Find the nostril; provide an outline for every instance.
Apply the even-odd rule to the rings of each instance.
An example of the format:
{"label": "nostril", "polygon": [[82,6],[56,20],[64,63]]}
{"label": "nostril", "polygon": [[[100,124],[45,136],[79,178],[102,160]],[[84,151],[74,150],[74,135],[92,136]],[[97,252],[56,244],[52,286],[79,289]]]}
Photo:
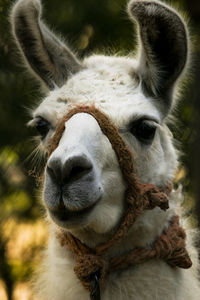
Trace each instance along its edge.
{"label": "nostril", "polygon": [[65,180],[68,181],[72,181],[77,180],[87,174],[92,170],[92,167],[86,167],[88,168],[81,166],[80,166],[76,165],[78,166],[73,166],[71,170],[67,176],[66,176]]}
{"label": "nostril", "polygon": [[60,158],[56,157],[51,157],[53,158],[50,158],[48,162],[47,161],[46,172],[50,177],[53,181],[58,183],[62,181],[62,162]]}
{"label": "nostril", "polygon": [[75,155],[72,157],[70,157],[66,160],[62,170],[62,182],[65,183],[69,183],[73,181],[77,180],[81,178],[92,170],[92,164],[90,160],[87,156],[82,154],[83,155]]}
{"label": "nostril", "polygon": [[62,179],[61,172],[59,169],[60,168],[52,168],[48,166],[47,165],[46,170],[47,174],[55,181],[57,182],[61,182]]}

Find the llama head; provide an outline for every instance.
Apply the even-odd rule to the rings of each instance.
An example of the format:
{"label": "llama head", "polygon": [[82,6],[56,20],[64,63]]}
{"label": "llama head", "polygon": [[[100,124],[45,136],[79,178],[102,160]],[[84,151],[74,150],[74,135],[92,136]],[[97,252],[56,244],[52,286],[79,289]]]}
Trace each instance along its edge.
{"label": "llama head", "polygon": [[[19,48],[28,67],[41,81],[49,90],[48,95],[33,113],[33,120],[29,123],[38,129],[41,136],[41,144],[45,152],[50,140],[61,117],[67,113],[69,109],[79,104],[93,104],[108,115],[119,131],[122,137],[132,150],[134,154],[137,174],[142,182],[147,182],[162,186],[172,180],[177,163],[176,154],[171,141],[171,137],[164,120],[173,105],[174,91],[187,62],[187,30],[181,17],[171,8],[157,1],[143,0],[132,0],[128,6],[128,12],[131,18],[136,21],[139,33],[139,50],[137,59],[118,57],[92,56],[80,63],[64,43],[48,29],[41,19],[41,5],[39,0],[18,0],[13,8],[11,16],[13,32]],[[87,227],[97,232],[105,233],[112,229],[120,220],[124,210],[124,194],[126,186],[121,174],[116,156],[107,137],[103,134],[96,120],[90,115],[86,113],[78,113],[66,122],[64,132],[57,148],[50,156],[46,164],[43,198],[49,214],[56,224],[64,228],[73,229]]]}

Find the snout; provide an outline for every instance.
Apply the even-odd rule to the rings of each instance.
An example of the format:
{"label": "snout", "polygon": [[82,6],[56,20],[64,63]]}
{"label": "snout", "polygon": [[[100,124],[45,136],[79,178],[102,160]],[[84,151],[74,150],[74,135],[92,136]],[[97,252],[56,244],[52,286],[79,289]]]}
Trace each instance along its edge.
{"label": "snout", "polygon": [[92,213],[93,209],[100,200],[103,193],[100,177],[100,171],[93,157],[94,155],[93,148],[97,146],[98,136],[94,136],[90,135],[90,140],[83,138],[82,134],[76,133],[77,135],[75,139],[73,134],[74,127],[70,129],[70,123],[74,121],[70,119],[66,124],[66,128],[59,145],[49,158],[47,164],[45,172],[44,199],[46,206],[51,218],[59,225],[65,227],[78,224],[79,225],[84,224],[91,213]]}
{"label": "snout", "polygon": [[81,221],[81,219],[91,212],[93,208],[101,198],[102,190],[100,182],[98,179],[97,172],[94,165],[88,156],[84,153],[72,153],[71,155],[65,158],[64,163],[62,156],[57,156],[54,154],[49,160],[46,168],[45,179],[44,200],[52,218],[60,225],[60,222],[72,222]]}

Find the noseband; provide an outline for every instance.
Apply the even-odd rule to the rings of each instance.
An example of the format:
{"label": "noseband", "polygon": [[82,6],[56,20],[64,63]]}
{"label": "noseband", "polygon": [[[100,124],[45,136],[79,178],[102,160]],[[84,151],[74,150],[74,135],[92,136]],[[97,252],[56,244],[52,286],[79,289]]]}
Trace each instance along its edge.
{"label": "noseband", "polygon": [[152,184],[144,184],[140,182],[136,175],[134,167],[135,163],[132,153],[120,135],[117,129],[106,115],[94,106],[77,106],[68,112],[61,121],[58,126],[55,134],[49,144],[49,155],[57,148],[65,127],[65,122],[69,120],[72,116],[78,113],[86,113],[92,115],[98,123],[102,131],[108,138],[117,157],[120,169],[127,186],[124,198],[125,204],[125,212],[120,224],[111,238],[106,242],[97,246],[92,249],[87,246],[69,232],[60,231],[58,237],[62,246],[66,246],[73,253],[76,263],[74,270],[75,273],[83,285],[90,293],[90,298],[94,300],[100,299],[100,289],[102,290],[105,285],[105,280],[109,273],[118,270],[122,270],[145,262],[152,259],[158,259],[163,260],[171,266],[187,269],[191,267],[192,263],[188,254],[185,243],[186,235],[184,229],[179,226],[179,217],[175,216],[169,221],[169,225],[154,242],[151,247],[141,248],[137,247],[122,255],[108,258],[108,251],[113,247],[123,241],[126,236],[138,217],[146,210],[153,210],[156,206],[165,211],[168,209],[168,197],[173,187],[172,182],[163,188],[159,188]]}

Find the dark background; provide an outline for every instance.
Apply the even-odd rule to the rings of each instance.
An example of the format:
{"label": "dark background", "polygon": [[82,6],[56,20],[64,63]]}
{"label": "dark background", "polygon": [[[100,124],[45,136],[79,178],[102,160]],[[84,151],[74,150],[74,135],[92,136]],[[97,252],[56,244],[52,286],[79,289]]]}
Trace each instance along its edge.
{"label": "dark background", "polygon": [[[31,154],[35,144],[31,137],[35,134],[26,128],[26,123],[29,119],[29,113],[28,108],[32,108],[41,97],[39,87],[35,81],[25,73],[10,34],[10,26],[8,20],[9,10],[13,1],[9,0],[0,0],[0,175],[0,279],[0,299],[1,297],[1,288],[7,291],[8,299],[21,299],[14,289],[20,290],[19,284],[25,282],[40,259],[37,256],[39,251],[44,245],[45,237],[40,237],[37,242],[32,240],[31,235],[39,236],[40,226],[38,232],[34,231],[39,218],[43,212],[40,206],[37,194],[37,186],[35,178],[30,173],[38,172],[42,163],[35,154]],[[80,58],[93,52],[110,54],[118,52],[124,56],[135,49],[135,34],[134,27],[127,17],[125,0],[43,0],[44,10],[44,17],[54,30],[63,34],[72,48],[76,50]],[[200,151],[200,44],[200,0],[174,0],[170,2],[183,11],[187,18],[190,27],[192,57],[190,70],[184,83],[176,116],[179,124],[172,127],[175,138],[180,142],[178,146],[182,153],[180,168],[175,180],[183,183],[184,189],[187,194],[185,204],[189,210],[189,214],[194,213],[197,217],[198,223],[200,223],[200,165],[199,161]],[[19,236],[23,235],[27,228],[31,229],[27,233],[31,241],[27,242],[21,238],[29,246],[22,246],[19,240]],[[19,253],[14,252],[15,245]],[[24,299],[31,299],[30,295]]]}

